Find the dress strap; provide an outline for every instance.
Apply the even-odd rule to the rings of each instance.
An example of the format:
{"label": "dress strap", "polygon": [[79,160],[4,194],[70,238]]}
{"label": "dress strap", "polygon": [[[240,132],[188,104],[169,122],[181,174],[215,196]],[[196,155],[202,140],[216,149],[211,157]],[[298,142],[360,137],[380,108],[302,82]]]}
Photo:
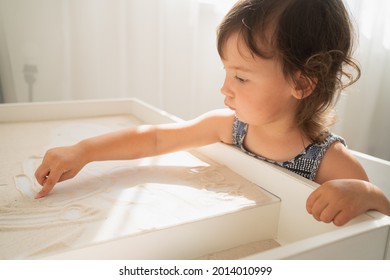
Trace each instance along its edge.
{"label": "dress strap", "polygon": [[246,135],[247,131],[247,124],[241,121],[236,117],[238,116],[234,116],[234,120],[233,124],[232,135],[233,144],[239,148],[242,149],[243,147],[243,141]]}

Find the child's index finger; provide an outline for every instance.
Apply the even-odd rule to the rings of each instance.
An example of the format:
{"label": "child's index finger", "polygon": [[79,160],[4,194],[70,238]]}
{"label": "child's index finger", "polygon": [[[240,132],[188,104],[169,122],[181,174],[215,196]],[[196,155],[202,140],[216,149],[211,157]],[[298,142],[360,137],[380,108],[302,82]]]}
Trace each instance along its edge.
{"label": "child's index finger", "polygon": [[40,192],[37,193],[35,197],[37,199],[41,198],[49,194],[61,177],[64,172],[62,171],[55,170],[51,170],[46,177],[43,182],[43,186]]}

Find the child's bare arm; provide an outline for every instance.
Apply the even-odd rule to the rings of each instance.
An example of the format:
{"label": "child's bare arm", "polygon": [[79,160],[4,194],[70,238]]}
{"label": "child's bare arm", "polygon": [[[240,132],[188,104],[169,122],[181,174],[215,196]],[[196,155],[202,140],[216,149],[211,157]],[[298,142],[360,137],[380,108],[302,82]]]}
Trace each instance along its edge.
{"label": "child's bare arm", "polygon": [[307,200],[306,208],[309,213],[312,214],[315,219],[328,223],[333,222],[335,225],[340,226],[345,224],[352,219],[369,210],[375,210],[387,215],[390,215],[390,201],[378,187],[367,181],[354,179],[335,179],[326,182],[313,191]]}
{"label": "child's bare arm", "polygon": [[83,140],[75,145],[55,148],[47,151],[41,164],[35,172],[35,176],[37,180],[43,187],[36,197],[39,198],[47,195],[53,188],[57,182],[63,181],[73,177],[87,164],[94,161],[113,160],[134,159],[162,154],[204,145],[221,141],[227,143],[231,143],[231,129],[233,121],[233,112],[225,110],[215,110],[191,121],[185,122],[152,126],[147,125],[118,131]]}
{"label": "child's bare arm", "polygon": [[345,146],[337,142],[331,146],[326,153],[318,171],[315,181],[321,185],[309,196],[306,207],[309,213],[313,215],[315,219],[328,223],[331,222],[338,226],[343,225],[352,219],[369,210],[376,210],[387,215],[390,215],[390,202],[383,192],[376,186],[369,182],[367,175],[362,166],[358,161]]}

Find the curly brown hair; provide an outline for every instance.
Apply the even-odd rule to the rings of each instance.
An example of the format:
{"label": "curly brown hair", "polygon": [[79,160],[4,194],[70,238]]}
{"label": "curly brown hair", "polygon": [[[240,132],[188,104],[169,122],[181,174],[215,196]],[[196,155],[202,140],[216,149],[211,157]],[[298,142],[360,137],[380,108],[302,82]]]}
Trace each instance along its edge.
{"label": "curly brown hair", "polygon": [[[360,76],[360,68],[351,56],[353,43],[353,30],[349,15],[342,0],[243,0],[237,2],[224,18],[217,31],[217,45],[220,56],[224,57],[223,49],[229,37],[237,31],[253,55],[268,59],[277,58],[282,62],[284,75],[291,78],[302,94],[296,114],[296,122],[305,135],[315,142],[320,141],[327,136],[329,127],[335,122],[333,109],[338,99],[341,90],[358,80]],[[311,84],[310,94],[304,96],[305,88]],[[300,80],[296,79],[296,73],[300,73]]]}

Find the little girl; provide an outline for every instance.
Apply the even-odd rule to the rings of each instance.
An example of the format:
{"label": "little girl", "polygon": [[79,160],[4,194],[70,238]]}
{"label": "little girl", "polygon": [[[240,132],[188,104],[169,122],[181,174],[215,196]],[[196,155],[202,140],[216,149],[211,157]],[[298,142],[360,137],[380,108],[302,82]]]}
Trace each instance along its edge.
{"label": "little girl", "polygon": [[49,150],[35,173],[37,180],[43,187],[36,198],[46,196],[57,182],[73,178],[88,162],[118,159],[133,159],[157,155],[219,142],[236,146],[249,155],[279,165],[322,185],[311,194],[307,201],[307,209],[317,220],[341,225],[372,208],[390,216],[390,202],[379,188],[370,184],[363,168],[347,149],[342,138],[331,133],[328,129],[332,123],[331,112],[339,91],[345,87],[342,78],[346,77],[349,84],[355,81],[353,77],[344,71],[344,64],[354,68],[359,76],[360,70],[350,57],[352,36],[348,15],[341,0],[246,0],[238,2],[225,17],[218,30],[218,50],[227,73],[221,91],[225,98],[225,104],[229,109],[215,110],[188,122],[152,126],[148,125],[115,132],[84,140],[74,145]]}

